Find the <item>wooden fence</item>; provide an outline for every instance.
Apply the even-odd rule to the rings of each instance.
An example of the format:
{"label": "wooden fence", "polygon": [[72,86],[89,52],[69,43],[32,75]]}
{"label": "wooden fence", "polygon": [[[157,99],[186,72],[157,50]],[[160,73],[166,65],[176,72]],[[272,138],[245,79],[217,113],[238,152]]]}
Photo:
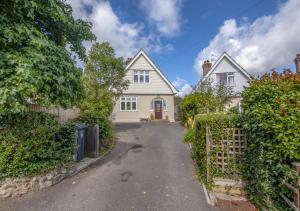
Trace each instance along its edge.
{"label": "wooden fence", "polygon": [[75,118],[79,116],[80,110],[81,109],[77,108],[64,109],[60,107],[54,106],[46,107],[34,104],[32,104],[28,105],[28,111],[44,112],[52,114],[57,115],[60,123],[63,123],[69,120],[75,119]]}
{"label": "wooden fence", "polygon": [[294,195],[293,200],[291,200],[286,196],[282,193],[279,193],[280,195],[284,200],[292,209],[296,211],[300,211],[300,163],[292,163],[293,169],[292,168],[292,173],[297,177],[297,181],[296,184],[291,184],[284,181],[284,185],[290,190],[292,191]]}
{"label": "wooden fence", "polygon": [[225,129],[225,135],[222,140],[213,140],[212,135],[211,128],[207,127],[206,130],[206,149],[208,166],[211,164],[210,161],[211,154],[209,153],[213,150],[219,149],[216,154],[215,162],[214,164],[220,169],[223,173],[227,167],[229,160],[234,157],[237,163],[241,163],[242,159],[242,156],[247,146],[247,140],[245,130],[241,128],[229,128]]}

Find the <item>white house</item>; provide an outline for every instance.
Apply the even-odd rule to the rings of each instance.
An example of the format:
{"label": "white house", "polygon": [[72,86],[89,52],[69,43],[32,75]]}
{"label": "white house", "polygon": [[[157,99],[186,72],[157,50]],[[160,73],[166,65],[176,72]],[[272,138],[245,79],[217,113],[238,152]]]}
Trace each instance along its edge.
{"label": "white house", "polygon": [[241,94],[246,86],[247,86],[249,82],[253,77],[239,64],[229,55],[225,52],[220,56],[213,65],[209,60],[205,60],[202,66],[203,70],[203,76],[202,80],[198,83],[197,88],[204,82],[209,80],[213,86],[223,85],[230,87],[233,92],[233,96],[230,101],[227,105],[227,109],[228,108],[235,106],[241,101]]}
{"label": "white house", "polygon": [[140,50],[126,67],[126,74],[125,79],[130,81],[129,88],[123,92],[123,95],[116,101],[112,115],[113,122],[138,122],[144,120],[148,120],[152,117],[157,120],[169,120],[170,122],[174,122],[174,97],[178,92],[176,89],[143,50]]}

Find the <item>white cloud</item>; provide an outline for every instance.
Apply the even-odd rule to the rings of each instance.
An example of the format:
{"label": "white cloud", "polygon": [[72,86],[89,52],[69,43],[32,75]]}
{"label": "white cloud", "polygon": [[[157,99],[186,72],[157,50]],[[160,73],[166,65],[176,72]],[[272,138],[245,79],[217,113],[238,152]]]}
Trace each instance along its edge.
{"label": "white cloud", "polygon": [[163,35],[169,37],[176,35],[180,30],[182,23],[181,11],[182,5],[181,0],[141,0],[140,3],[141,8],[143,8],[146,12],[149,19],[156,27],[158,31],[159,32]]}
{"label": "white cloud", "polygon": [[[108,0],[78,0],[75,1],[69,0],[66,1],[72,6],[73,10],[73,15],[77,18],[85,19],[93,24],[92,32],[96,35],[98,41],[102,42],[107,40],[112,46],[115,50],[117,55],[125,58],[133,56],[141,47],[152,52],[158,52],[171,50],[173,47],[169,44],[165,46],[161,44],[157,38],[151,34],[147,36],[143,34],[144,29],[144,25],[140,23],[135,22],[131,23],[122,22],[114,11],[110,4]],[[86,43],[87,48],[90,48],[90,43]]]}
{"label": "white cloud", "polygon": [[245,17],[239,25],[235,19],[230,19],[225,21],[223,26],[219,30],[218,34],[210,41],[209,45],[200,52],[195,60],[194,67],[198,72],[201,77],[202,74],[202,69],[201,65],[204,60],[209,59],[214,55],[220,55],[223,51],[227,51],[234,58],[248,71],[253,74],[260,74],[268,71],[271,69],[288,65],[292,63],[296,53],[300,51],[300,0],[288,0],[286,3],[282,4],[277,14],[261,17],[250,23]]}
{"label": "white cloud", "polygon": [[192,92],[193,88],[191,86],[186,80],[181,78],[177,76],[175,81],[172,82],[172,83],[179,91],[179,92],[178,96],[183,97],[188,94]]}

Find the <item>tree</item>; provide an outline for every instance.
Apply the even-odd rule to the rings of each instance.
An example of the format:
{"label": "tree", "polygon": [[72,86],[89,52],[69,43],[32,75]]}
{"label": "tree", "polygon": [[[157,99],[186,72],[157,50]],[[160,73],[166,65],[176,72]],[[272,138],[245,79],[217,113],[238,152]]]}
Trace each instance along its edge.
{"label": "tree", "polygon": [[54,104],[66,107],[75,104],[82,96],[82,85],[80,81],[81,70],[75,66],[75,60],[77,57],[82,60],[86,60],[85,49],[81,42],[88,40],[94,40],[95,38],[91,31],[91,24],[81,20],[75,20],[72,15],[72,8],[62,0],[53,0],[49,1],[39,0],[2,0],[0,10],[0,115],[4,113],[16,113],[24,111],[27,103],[29,99],[41,105],[49,105]]}
{"label": "tree", "polygon": [[179,106],[180,111],[182,114],[182,119],[183,123],[185,123],[189,126],[193,121],[195,115],[200,114],[219,111],[223,111],[226,103],[232,94],[232,90],[228,87],[224,86],[213,86],[211,82],[212,81],[208,81],[201,83],[197,90],[190,94],[184,97]]}
{"label": "tree", "polygon": [[83,80],[86,92],[86,96],[83,101],[81,105],[83,112],[88,112],[93,113],[96,115],[101,115],[108,116],[112,111],[115,99],[121,95],[123,91],[128,88],[129,81],[124,80],[125,74],[126,74],[122,59],[115,56],[114,49],[110,46],[108,42],[102,43],[94,43],[89,54],[87,62],[85,66],[85,70],[83,76]]}

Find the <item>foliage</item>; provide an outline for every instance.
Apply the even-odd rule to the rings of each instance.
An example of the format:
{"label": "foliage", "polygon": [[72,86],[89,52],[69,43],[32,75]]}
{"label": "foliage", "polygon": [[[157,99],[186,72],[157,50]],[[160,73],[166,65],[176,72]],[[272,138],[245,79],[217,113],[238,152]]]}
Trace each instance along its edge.
{"label": "foliage", "polygon": [[155,118],[154,119],[154,114],[152,112],[150,115],[150,119],[152,122]]}
{"label": "foliage", "polygon": [[94,40],[95,38],[91,31],[91,24],[79,19],[75,20],[72,16],[72,8],[62,0],[45,1],[43,0],[2,0],[0,10],[0,114],[13,113],[19,113],[25,111],[27,100],[30,99],[36,103],[42,105],[47,105],[54,104],[66,107],[75,104],[82,96],[82,85],[80,81],[81,72],[80,69],[75,67],[75,61],[73,57],[76,55],[81,59],[85,60],[85,49],[81,43],[86,40]]}
{"label": "foliage", "polygon": [[[198,114],[202,114],[211,112],[222,111],[224,110],[225,104],[228,99],[231,95],[231,90],[227,87],[223,86],[219,86],[213,87],[211,83],[209,81],[204,83],[203,83],[199,86],[198,90],[184,97],[179,106],[179,109],[181,113],[182,117],[182,122],[186,124],[192,117],[192,119]],[[190,126],[189,124],[186,126]]]}
{"label": "foliage", "polygon": [[114,49],[106,42],[102,43],[94,43],[89,54],[88,60],[86,64],[85,69],[83,76],[84,83],[86,92],[86,96],[84,100],[81,105],[81,107],[84,112],[87,111],[96,115],[101,115],[108,116],[112,111],[115,99],[120,96],[123,90],[127,89],[128,85],[128,81],[124,79],[126,72],[121,58],[116,58],[115,56]]}
{"label": "foliage", "polygon": [[113,139],[112,128],[112,124],[110,120],[107,117],[98,115],[99,116],[89,113],[85,112],[87,113],[82,113],[78,119],[79,120],[75,120],[90,126],[93,126],[97,124],[99,127],[99,139],[102,144],[102,145],[107,146],[112,139]]}
{"label": "foliage", "polygon": [[182,113],[179,108],[181,101],[182,103],[183,98],[179,96],[174,96],[174,100],[175,114],[175,121],[180,121],[182,118]]}
{"label": "foliage", "polygon": [[13,115],[2,117],[0,120],[1,124],[0,129],[0,179],[7,177],[16,177],[43,173],[60,166],[65,165],[71,160],[73,155],[76,132],[76,129],[73,124],[59,125],[56,117],[50,114],[33,112],[35,113],[25,113],[21,115]]}
{"label": "foliage", "polygon": [[[232,165],[229,165],[224,173],[222,173],[215,163],[216,153],[221,152],[221,149],[216,149],[215,151],[211,151],[209,155],[211,163],[207,164],[206,139],[206,127],[210,127],[212,134],[212,139],[215,141],[222,140],[226,134],[224,129],[229,128],[233,128],[238,126],[238,116],[233,114],[217,113],[212,113],[208,114],[201,114],[196,116],[194,128],[192,127],[188,129],[185,135],[184,142],[192,144],[192,157],[195,162],[197,174],[200,180],[207,185],[210,189],[213,185],[213,178],[217,177],[230,178],[239,176],[240,170],[236,164],[233,159]],[[207,167],[209,167],[209,172],[207,168]]]}
{"label": "foliage", "polygon": [[285,203],[280,199],[279,192],[283,191],[281,187],[282,180],[289,180],[291,172],[291,162],[300,162],[300,73],[292,74],[289,70],[281,74],[274,72],[270,75],[266,75],[259,80],[252,81],[243,94],[243,125],[247,132],[248,140],[248,145],[246,153],[246,158],[245,167],[243,171],[244,177],[247,183],[246,188],[249,197],[259,208],[276,209],[284,209]]}

